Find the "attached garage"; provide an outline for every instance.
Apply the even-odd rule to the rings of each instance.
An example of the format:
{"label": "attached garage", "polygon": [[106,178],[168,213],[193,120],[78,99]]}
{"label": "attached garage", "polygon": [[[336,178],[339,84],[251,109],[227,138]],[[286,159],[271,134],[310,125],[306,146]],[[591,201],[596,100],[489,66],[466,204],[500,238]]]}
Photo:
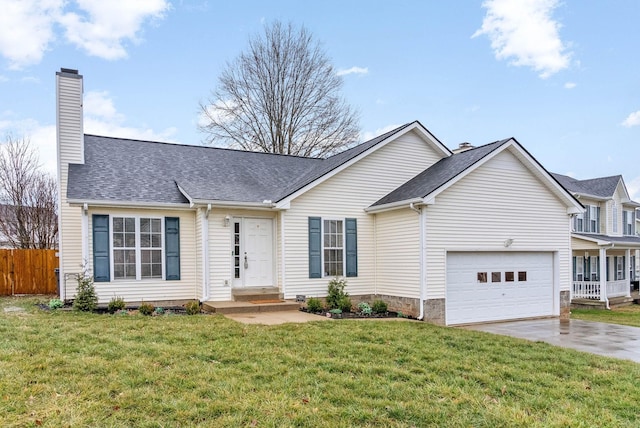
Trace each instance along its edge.
{"label": "attached garage", "polygon": [[461,324],[547,316],[554,315],[554,292],[558,293],[554,285],[554,252],[451,252],[447,254],[446,315],[446,325]]}

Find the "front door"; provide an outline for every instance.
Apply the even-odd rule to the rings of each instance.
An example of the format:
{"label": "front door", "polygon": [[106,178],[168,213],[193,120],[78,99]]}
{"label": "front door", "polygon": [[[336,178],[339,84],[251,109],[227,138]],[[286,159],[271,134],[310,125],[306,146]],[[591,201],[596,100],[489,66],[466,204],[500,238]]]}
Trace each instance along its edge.
{"label": "front door", "polygon": [[233,259],[234,287],[264,287],[273,285],[273,219],[255,218],[234,218],[233,241],[234,246],[233,253]]}

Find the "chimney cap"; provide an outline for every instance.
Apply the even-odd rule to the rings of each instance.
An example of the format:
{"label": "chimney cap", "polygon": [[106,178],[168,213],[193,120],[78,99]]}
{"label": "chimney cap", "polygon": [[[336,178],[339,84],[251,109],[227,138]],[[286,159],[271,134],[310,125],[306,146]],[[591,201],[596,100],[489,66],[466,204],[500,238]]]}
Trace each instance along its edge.
{"label": "chimney cap", "polygon": [[76,69],[63,68],[61,67],[60,71],[61,73],[78,74],[78,70]]}

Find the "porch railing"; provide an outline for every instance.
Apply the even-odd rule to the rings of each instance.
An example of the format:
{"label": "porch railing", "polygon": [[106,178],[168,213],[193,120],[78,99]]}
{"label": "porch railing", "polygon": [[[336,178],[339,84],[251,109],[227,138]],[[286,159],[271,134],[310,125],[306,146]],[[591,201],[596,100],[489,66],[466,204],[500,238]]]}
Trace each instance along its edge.
{"label": "porch railing", "polygon": [[[600,281],[574,281],[572,289],[572,298],[580,298],[597,300],[601,300],[601,292]],[[623,297],[628,295],[630,291],[630,283],[626,280],[619,280],[615,281],[607,281],[607,298],[619,297]]]}

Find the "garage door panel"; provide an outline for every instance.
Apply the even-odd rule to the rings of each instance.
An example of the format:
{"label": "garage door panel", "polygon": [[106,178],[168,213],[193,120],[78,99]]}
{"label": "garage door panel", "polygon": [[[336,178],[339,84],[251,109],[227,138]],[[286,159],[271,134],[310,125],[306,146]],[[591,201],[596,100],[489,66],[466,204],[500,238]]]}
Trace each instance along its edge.
{"label": "garage door panel", "polygon": [[[458,324],[553,315],[553,253],[543,253],[481,252],[479,253],[449,253],[447,257],[447,324]],[[507,271],[513,274],[513,282],[506,281]],[[493,273],[499,273],[499,281],[494,282]],[[478,273],[486,274],[479,277]]]}

